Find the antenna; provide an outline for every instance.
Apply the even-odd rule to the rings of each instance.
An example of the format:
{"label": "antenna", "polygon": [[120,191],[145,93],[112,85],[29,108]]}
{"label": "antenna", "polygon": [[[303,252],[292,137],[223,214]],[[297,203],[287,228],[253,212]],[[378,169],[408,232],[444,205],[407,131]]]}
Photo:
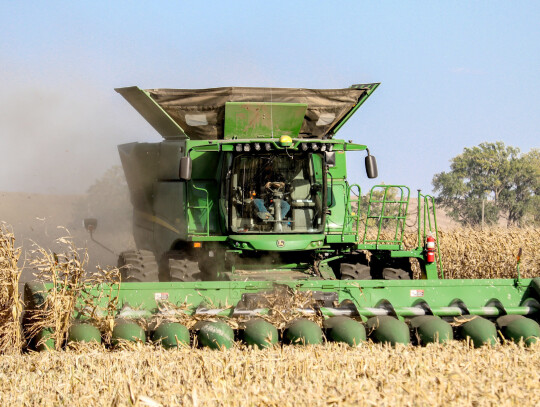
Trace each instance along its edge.
{"label": "antenna", "polygon": [[271,127],[271,136],[272,140],[274,138],[273,125],[273,102],[272,87],[270,87],[270,100],[271,98],[270,105],[270,109]]}

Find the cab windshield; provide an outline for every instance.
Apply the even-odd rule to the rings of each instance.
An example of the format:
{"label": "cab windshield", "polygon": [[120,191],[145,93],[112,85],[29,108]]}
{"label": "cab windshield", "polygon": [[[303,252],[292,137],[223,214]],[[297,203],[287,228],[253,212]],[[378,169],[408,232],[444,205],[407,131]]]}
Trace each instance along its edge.
{"label": "cab windshield", "polygon": [[233,158],[230,182],[230,223],[232,231],[238,233],[316,233],[322,231],[323,225],[325,182],[322,156],[314,153],[287,153],[269,154],[239,154]]}

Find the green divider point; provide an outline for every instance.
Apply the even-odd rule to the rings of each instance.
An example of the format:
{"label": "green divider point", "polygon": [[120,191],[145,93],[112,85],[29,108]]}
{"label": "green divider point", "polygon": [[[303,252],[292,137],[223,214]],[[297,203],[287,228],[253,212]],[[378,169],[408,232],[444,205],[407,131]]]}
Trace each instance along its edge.
{"label": "green divider point", "polygon": [[453,333],[451,325],[447,322],[436,316],[431,315],[429,316],[424,316],[416,317],[411,320],[411,326],[415,328],[421,344],[434,343],[445,343],[453,339]]}
{"label": "green divider point", "polygon": [[90,342],[101,343],[101,334],[98,328],[91,324],[87,323],[78,323],[71,326],[68,332],[68,342],[84,342],[88,343]]}
{"label": "green divider point", "polygon": [[522,315],[503,315],[505,316],[498,317],[496,321],[497,328],[501,330],[505,328],[508,324],[517,319],[521,319],[526,318]]}
{"label": "green divider point", "polygon": [[540,328],[539,324],[535,321],[531,319],[523,317],[524,318],[515,319],[506,325],[502,330],[504,337],[518,343],[522,340],[528,346],[539,341],[540,339]]}
{"label": "green divider point", "polygon": [[206,322],[201,325],[197,333],[198,341],[201,346],[207,347],[213,349],[228,349],[232,347],[234,342],[234,333],[231,327],[224,322],[218,321],[216,322]]}
{"label": "green divider point", "polygon": [[343,342],[354,347],[358,346],[366,340],[366,330],[362,324],[348,317],[340,316],[331,317],[324,321],[323,325],[327,332],[327,338],[332,341],[337,342]]}
{"label": "green divider point", "polygon": [[116,346],[120,340],[125,340],[134,342],[139,341],[146,342],[146,335],[143,329],[137,323],[129,321],[119,321],[115,326],[112,333],[111,343]]}
{"label": "green divider point", "polygon": [[161,344],[165,349],[176,348],[184,346],[189,346],[190,342],[190,334],[188,329],[183,325],[179,323],[171,322],[166,322],[159,325],[154,332],[152,336],[152,340]]}
{"label": "green divider point", "polygon": [[371,331],[369,335],[375,342],[388,343],[393,346],[397,344],[410,344],[410,334],[409,329],[406,323],[390,316],[379,316],[368,319],[367,324],[368,327]]}
{"label": "green divider point", "polygon": [[298,319],[292,322],[284,332],[284,339],[286,343],[304,345],[308,345],[321,344],[323,340],[322,330],[315,322],[301,318],[303,319]]}
{"label": "green divider point", "polygon": [[255,319],[247,322],[243,334],[243,338],[247,345],[251,346],[255,346],[260,349],[270,347],[278,343],[278,333],[276,327],[270,323],[261,319]]}
{"label": "green divider point", "polygon": [[465,338],[469,337],[472,341],[475,347],[480,347],[486,344],[490,344],[493,345],[497,343],[497,334],[495,324],[484,318],[477,316],[472,320],[465,323],[460,327],[461,335]]}

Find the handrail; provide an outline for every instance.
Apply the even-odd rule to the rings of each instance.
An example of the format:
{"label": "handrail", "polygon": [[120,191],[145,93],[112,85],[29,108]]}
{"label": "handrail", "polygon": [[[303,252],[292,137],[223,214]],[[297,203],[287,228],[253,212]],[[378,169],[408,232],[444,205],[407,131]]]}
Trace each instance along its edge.
{"label": "handrail", "polygon": [[[407,186],[399,185],[376,185],[371,188],[369,199],[365,225],[363,244],[374,243],[377,245],[381,243],[395,243],[402,247],[404,231],[408,210],[410,191]],[[385,239],[381,239],[381,234],[384,224],[384,219],[395,220],[396,224],[393,240]],[[377,235],[375,239],[368,239],[369,219],[376,219],[377,223]],[[399,199],[388,199],[389,190],[393,188],[398,189],[400,193]],[[398,204],[398,209],[396,214],[386,215],[387,209],[391,204]],[[383,189],[383,194],[382,199],[374,199],[374,195],[375,189]],[[373,215],[372,208],[373,204],[381,204],[380,213]]]}
{"label": "handrail", "polygon": [[[418,190],[418,246],[420,247],[427,237],[426,226],[428,226],[428,233],[435,233],[435,238],[437,246],[437,251],[438,259],[437,264],[440,271],[441,279],[444,279],[444,272],[439,239],[435,205],[435,200],[434,196],[421,194],[421,190]],[[423,216],[423,222],[421,221]]]}
{"label": "handrail", "polygon": [[[210,215],[209,194],[207,189],[201,187],[197,187],[191,179],[190,183],[194,190],[201,191],[205,193],[205,205],[189,205],[189,196],[187,201],[188,205],[187,206],[188,209],[195,209],[199,210],[206,209],[206,232],[191,231],[191,234],[196,235],[210,236]],[[188,230],[188,234],[190,233],[189,228],[190,224],[189,219],[187,224]]]}

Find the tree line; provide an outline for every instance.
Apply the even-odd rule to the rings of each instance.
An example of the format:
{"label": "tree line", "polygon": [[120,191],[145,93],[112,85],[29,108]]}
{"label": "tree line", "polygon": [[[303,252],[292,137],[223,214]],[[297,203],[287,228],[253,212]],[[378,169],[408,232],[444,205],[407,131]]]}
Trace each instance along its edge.
{"label": "tree line", "polygon": [[432,182],[438,205],[446,209],[449,216],[454,220],[466,226],[492,225],[504,220],[508,226],[540,225],[540,149],[535,148],[526,153],[521,153],[519,148],[507,146],[502,142],[490,143],[486,142],[470,148],[465,148],[461,154],[451,159],[450,171],[436,174]]}

